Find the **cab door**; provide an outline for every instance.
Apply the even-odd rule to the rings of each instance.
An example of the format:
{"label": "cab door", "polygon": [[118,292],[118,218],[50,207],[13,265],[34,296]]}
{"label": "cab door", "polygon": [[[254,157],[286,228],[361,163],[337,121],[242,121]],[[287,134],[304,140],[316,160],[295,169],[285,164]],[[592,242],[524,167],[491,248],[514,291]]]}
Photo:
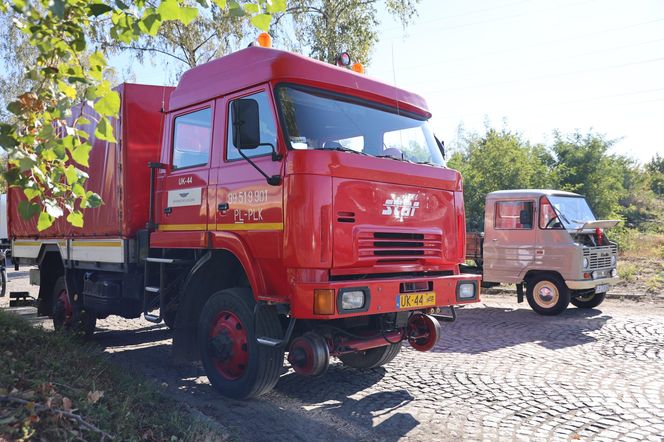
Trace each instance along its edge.
{"label": "cab door", "polygon": [[485,219],[484,258],[484,266],[483,270],[484,280],[490,282],[513,283],[520,282],[520,276],[524,270],[534,262],[536,243],[536,232],[534,224],[535,201],[530,199],[520,199],[518,200],[501,200],[493,201],[494,206],[490,209],[493,213],[492,219]]}
{"label": "cab door", "polygon": [[[163,150],[162,161],[166,166],[158,175],[157,184],[156,212],[155,217],[160,231],[171,232],[191,232],[192,239],[200,237],[202,242],[208,227],[208,186],[210,175],[210,162],[213,134],[214,102],[209,102],[176,112],[170,116],[167,130],[168,148]],[[185,246],[194,246],[197,244],[181,244]]]}
{"label": "cab door", "polygon": [[282,176],[283,161],[272,157],[272,145],[277,152],[283,153],[278,144],[277,123],[274,102],[270,89],[265,86],[261,86],[228,96],[218,101],[218,109],[223,108],[225,135],[225,147],[217,174],[216,181],[217,185],[216,230],[237,232],[248,244],[254,257],[268,259],[280,259],[282,252],[283,214],[283,181],[275,185],[268,184],[266,178],[247,161],[240,154],[233,142],[233,116],[230,108],[234,100],[245,99],[255,100],[258,106],[260,133],[260,146],[254,149],[242,151],[268,176]]}

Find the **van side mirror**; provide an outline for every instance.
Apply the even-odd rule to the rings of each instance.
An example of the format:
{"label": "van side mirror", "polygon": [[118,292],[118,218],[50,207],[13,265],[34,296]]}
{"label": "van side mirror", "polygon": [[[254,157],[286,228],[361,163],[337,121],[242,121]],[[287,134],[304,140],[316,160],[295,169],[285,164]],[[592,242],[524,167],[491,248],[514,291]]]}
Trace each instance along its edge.
{"label": "van side mirror", "polygon": [[520,213],[519,219],[519,223],[522,225],[530,225],[531,223],[531,215],[530,211],[526,210],[521,210]]}
{"label": "van side mirror", "polygon": [[259,109],[258,102],[254,99],[247,98],[234,100],[231,104],[232,119],[233,123],[232,134],[233,143],[239,150],[248,149],[256,149],[260,144],[260,136]]}

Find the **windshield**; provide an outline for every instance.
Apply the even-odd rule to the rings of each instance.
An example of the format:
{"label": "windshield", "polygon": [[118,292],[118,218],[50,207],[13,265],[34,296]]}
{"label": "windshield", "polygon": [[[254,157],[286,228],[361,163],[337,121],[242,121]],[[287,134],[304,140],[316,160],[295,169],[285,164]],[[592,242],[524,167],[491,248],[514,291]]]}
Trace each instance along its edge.
{"label": "windshield", "polygon": [[548,196],[548,198],[558,215],[560,220],[566,229],[580,229],[586,222],[595,220],[596,219],[586,201],[583,197],[577,197],[555,196]]}
{"label": "windshield", "polygon": [[288,86],[282,86],[277,89],[280,111],[286,126],[287,139],[293,149],[322,149],[341,150],[373,156],[443,166],[443,159],[437,143],[426,120],[415,118],[411,115],[398,115],[388,110],[382,110],[348,101],[337,96],[333,97],[325,93]]}

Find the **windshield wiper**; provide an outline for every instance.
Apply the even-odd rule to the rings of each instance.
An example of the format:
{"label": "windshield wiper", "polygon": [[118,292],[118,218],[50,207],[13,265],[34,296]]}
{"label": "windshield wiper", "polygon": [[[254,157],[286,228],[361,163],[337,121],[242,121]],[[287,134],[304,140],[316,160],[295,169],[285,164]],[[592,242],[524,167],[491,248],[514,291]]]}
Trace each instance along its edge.
{"label": "windshield wiper", "polygon": [[372,156],[363,152],[354,150],[349,148],[346,148],[342,146],[339,147],[330,147],[332,148],[318,147],[312,149],[315,150],[323,150],[334,151],[349,152],[361,155],[368,156]]}

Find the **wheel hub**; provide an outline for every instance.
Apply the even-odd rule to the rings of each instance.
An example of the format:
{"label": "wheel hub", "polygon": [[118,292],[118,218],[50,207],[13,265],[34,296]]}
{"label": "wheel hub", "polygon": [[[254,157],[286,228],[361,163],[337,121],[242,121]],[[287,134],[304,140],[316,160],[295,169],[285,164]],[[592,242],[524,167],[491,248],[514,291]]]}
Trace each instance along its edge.
{"label": "wheel hub", "polygon": [[210,327],[209,335],[209,351],[212,356],[215,367],[224,378],[231,380],[235,380],[241,377],[244,373],[248,364],[249,356],[247,331],[238,316],[231,312],[227,311],[221,311]]}
{"label": "wheel hub", "polygon": [[537,283],[533,291],[535,300],[537,304],[544,308],[548,308],[553,306],[558,303],[559,297],[559,293],[557,288],[548,281],[542,281]]}

